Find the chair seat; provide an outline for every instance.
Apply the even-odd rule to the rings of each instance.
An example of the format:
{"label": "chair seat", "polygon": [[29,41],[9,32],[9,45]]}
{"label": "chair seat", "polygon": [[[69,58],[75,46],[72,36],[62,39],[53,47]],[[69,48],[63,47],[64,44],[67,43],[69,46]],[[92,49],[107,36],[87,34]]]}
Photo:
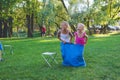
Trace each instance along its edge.
{"label": "chair seat", "polygon": [[41,54],[45,55],[52,55],[57,53],[54,52],[45,52]]}
{"label": "chair seat", "polygon": [[[49,67],[53,67],[52,66],[49,62],[49,61],[54,62],[57,64],[57,61],[55,60],[57,53],[55,52],[46,52],[42,53],[42,56],[45,61],[49,66]],[[45,58],[45,56],[46,56],[46,57]]]}
{"label": "chair seat", "polygon": [[5,47],[13,47],[10,45],[2,45]]}

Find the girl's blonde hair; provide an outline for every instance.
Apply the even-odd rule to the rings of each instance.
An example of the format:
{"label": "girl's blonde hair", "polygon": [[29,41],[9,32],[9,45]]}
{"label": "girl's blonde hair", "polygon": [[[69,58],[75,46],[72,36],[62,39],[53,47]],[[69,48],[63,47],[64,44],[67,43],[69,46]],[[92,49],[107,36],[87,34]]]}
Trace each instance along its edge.
{"label": "girl's blonde hair", "polygon": [[68,27],[69,27],[69,23],[67,21],[63,21],[60,23],[60,27],[63,27],[61,25],[63,24]]}
{"label": "girl's blonde hair", "polygon": [[77,29],[79,27],[83,27],[83,31],[85,26],[83,23],[78,23],[77,25]]}
{"label": "girl's blonde hair", "polygon": [[69,23],[67,21],[63,21],[60,23],[60,27],[62,28],[61,24],[62,25],[65,25],[70,32],[71,30]]}

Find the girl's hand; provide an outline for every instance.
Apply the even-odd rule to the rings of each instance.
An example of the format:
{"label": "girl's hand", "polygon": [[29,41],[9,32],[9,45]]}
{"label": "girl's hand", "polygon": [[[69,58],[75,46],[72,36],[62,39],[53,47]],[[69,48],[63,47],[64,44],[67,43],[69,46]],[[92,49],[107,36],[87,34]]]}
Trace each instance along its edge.
{"label": "girl's hand", "polygon": [[76,42],[73,43],[76,44]]}
{"label": "girl's hand", "polygon": [[72,44],[72,42],[68,42],[71,44]]}
{"label": "girl's hand", "polygon": [[63,41],[64,44],[67,42]]}
{"label": "girl's hand", "polygon": [[85,44],[87,44],[87,38],[85,38]]}

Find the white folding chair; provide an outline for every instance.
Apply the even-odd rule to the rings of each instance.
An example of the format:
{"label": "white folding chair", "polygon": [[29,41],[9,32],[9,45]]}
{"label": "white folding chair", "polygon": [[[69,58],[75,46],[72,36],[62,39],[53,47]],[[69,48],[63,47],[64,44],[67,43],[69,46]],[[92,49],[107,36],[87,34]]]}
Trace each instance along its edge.
{"label": "white folding chair", "polygon": [[5,49],[8,48],[10,49],[10,53],[13,54],[13,47],[10,45],[3,45],[3,50],[5,55]]}
{"label": "white folding chair", "polygon": [[58,53],[52,52],[45,52],[41,54],[43,55],[42,56],[45,61],[48,65],[50,67],[52,67],[52,65],[48,62],[52,61],[50,62],[55,62],[57,65],[58,63],[55,58],[56,58],[57,54]]}

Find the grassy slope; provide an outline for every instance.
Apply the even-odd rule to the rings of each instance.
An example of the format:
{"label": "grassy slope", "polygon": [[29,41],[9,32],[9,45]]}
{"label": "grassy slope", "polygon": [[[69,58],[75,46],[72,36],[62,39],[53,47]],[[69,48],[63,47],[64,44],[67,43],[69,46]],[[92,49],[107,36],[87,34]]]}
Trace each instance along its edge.
{"label": "grassy slope", "polygon": [[[61,64],[62,61],[61,56],[59,42],[57,39],[53,38],[47,38],[43,39],[39,38],[29,39],[11,39],[13,40],[5,39],[1,39],[2,43],[5,44],[11,44],[14,48],[14,53],[12,56],[8,51],[8,49],[6,49],[7,53],[4,55],[3,56],[5,60],[4,62],[0,62],[0,79],[3,80],[120,80],[120,57],[119,52],[120,54],[120,36],[119,35],[115,36],[98,38],[93,38],[95,37],[89,38],[88,44],[86,46],[84,55],[87,65],[88,66],[84,68],[82,67],[77,68],[71,67],[63,67]],[[60,63],[58,64],[54,64],[54,63],[52,64],[56,65],[51,68],[48,67],[44,61],[41,56],[41,53],[47,51],[54,51],[58,53],[57,60]]]}

